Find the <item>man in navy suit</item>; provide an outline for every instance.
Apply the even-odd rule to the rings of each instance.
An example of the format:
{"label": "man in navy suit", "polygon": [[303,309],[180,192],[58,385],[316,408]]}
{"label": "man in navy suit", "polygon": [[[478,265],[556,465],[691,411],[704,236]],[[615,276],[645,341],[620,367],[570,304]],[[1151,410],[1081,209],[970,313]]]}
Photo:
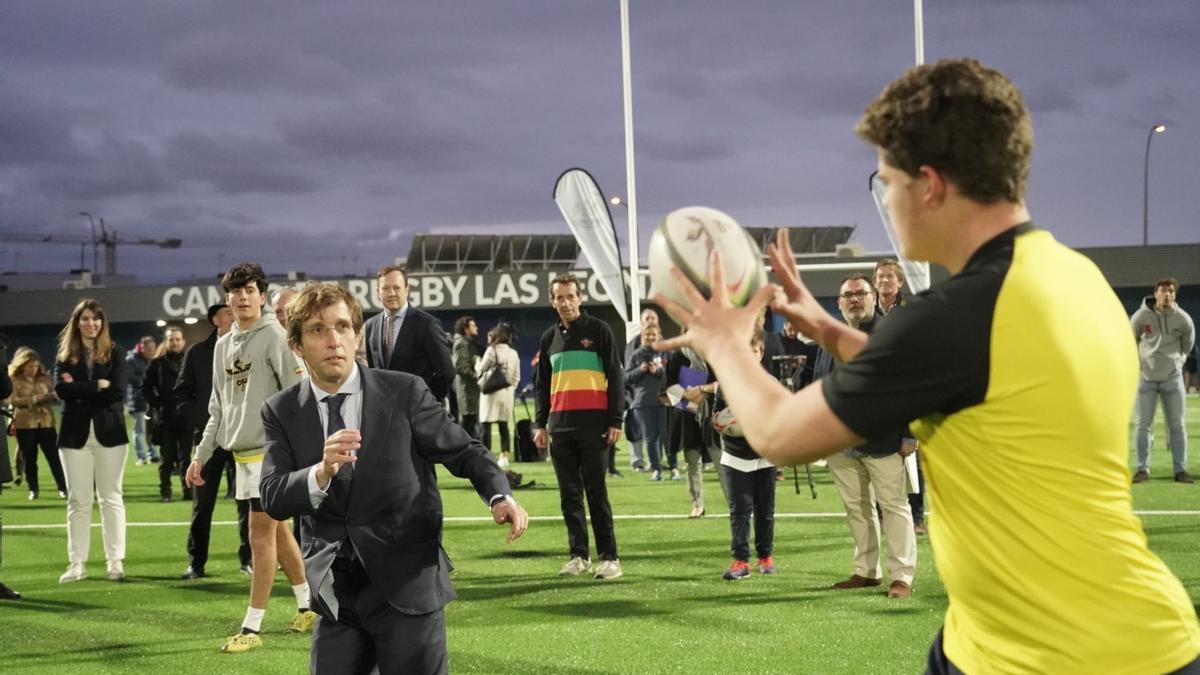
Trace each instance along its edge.
{"label": "man in navy suit", "polygon": [[291,347],[304,361],[311,377],[271,397],[262,408],[266,442],[261,488],[263,508],[275,518],[299,517],[306,572],[314,587],[313,607],[320,615],[314,633],[309,669],[314,673],[365,673],[378,666],[380,673],[446,673],[447,664],[443,606],[455,597],[447,573],[453,568],[441,545],[443,512],[433,464],[442,463],[451,474],[469,479],[499,525],[509,523],[508,542],[520,537],[528,525],[528,515],[513,499],[507,480],[489,452],[450,419],[418,376],[359,367],[353,357],[363,330],[362,308],[348,291],[332,284],[316,284],[306,287],[288,306],[287,336]]}
{"label": "man in navy suit", "polygon": [[367,363],[369,367],[409,373],[422,378],[439,403],[444,401],[452,384],[455,373],[450,354],[450,340],[437,319],[425,312],[412,306],[408,301],[410,287],[403,267],[393,265],[381,268],[378,273],[378,297],[386,309],[368,320],[365,327]]}

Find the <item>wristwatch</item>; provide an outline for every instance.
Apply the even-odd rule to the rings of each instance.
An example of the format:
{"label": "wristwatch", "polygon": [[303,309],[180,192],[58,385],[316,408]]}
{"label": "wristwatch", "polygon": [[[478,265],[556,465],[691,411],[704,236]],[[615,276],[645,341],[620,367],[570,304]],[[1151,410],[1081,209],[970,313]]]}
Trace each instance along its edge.
{"label": "wristwatch", "polygon": [[489,505],[489,509],[492,510],[499,504],[507,502],[515,506],[517,503],[515,499],[510,495],[498,495],[492,499]]}

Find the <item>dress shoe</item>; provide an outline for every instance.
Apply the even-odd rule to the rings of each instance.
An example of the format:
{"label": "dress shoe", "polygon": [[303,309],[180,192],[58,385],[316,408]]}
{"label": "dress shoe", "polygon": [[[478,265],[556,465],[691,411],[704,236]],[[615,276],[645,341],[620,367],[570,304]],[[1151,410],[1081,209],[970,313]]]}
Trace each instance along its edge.
{"label": "dress shoe", "polygon": [[892,583],[887,594],[888,598],[899,599],[903,599],[911,597],[912,593],[911,585],[905,582],[897,580],[892,582]]}
{"label": "dress shoe", "polygon": [[1132,483],[1140,483],[1145,482],[1149,480],[1149,475],[1147,471],[1143,470],[1139,470],[1134,473],[1132,479]]}
{"label": "dress shoe", "polygon": [[853,574],[849,579],[833,584],[832,588],[839,590],[856,589],[860,588],[881,586],[882,579],[872,579]]}
{"label": "dress shoe", "polygon": [[197,569],[191,566],[189,566],[179,578],[182,580],[192,580],[206,577],[206,572],[202,569]]}
{"label": "dress shoe", "polygon": [[1178,483],[1190,484],[1194,484],[1194,479],[1186,471],[1182,471],[1175,474],[1174,481]]}

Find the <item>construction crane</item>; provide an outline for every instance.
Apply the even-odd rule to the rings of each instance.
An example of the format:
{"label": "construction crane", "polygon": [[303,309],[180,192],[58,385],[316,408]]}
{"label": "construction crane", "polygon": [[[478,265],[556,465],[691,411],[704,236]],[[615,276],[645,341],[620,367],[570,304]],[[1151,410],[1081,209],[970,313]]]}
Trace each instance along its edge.
{"label": "construction crane", "polygon": [[165,249],[180,249],[183,240],[177,238],[161,240],[146,238],[121,238],[115,229],[110,231],[106,228],[103,218],[100,218],[100,233],[97,237],[93,229],[93,237],[65,234],[34,234],[18,232],[0,231],[0,242],[17,243],[81,245],[81,267],[83,267],[83,247],[89,244],[93,247],[93,268],[96,264],[96,254],[99,247],[103,245],[105,253],[105,275],[117,275],[117,245],[135,245],[154,246]]}

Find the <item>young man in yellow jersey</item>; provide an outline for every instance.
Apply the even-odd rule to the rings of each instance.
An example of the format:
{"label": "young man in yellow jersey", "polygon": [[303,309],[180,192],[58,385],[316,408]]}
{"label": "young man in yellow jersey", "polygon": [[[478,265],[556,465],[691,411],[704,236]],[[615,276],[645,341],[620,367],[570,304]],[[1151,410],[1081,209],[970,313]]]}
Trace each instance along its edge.
{"label": "young man in yellow jersey", "polygon": [[[777,464],[806,463],[908,424],[919,440],[934,513],[929,536],[950,601],[944,625],[929,654],[928,672],[1144,673],[1200,670],[1200,624],[1184,586],[1150,550],[1130,498],[1127,431],[1138,375],[1138,356],[1122,305],[1094,264],[1033,225],[1024,202],[1033,140],[1028,112],[1020,93],[1004,75],[966,58],[912,68],[883,91],[861,118],[856,132],[879,151],[878,170],[887,187],[884,200],[905,257],[945,265],[952,277],[910,300],[868,337],[833,318],[800,282],[785,231],[768,251],[781,288],[765,288],[745,307],[733,308],[721,289],[705,301],[676,270],[677,281],[691,292],[691,311],[660,296],[656,300],[689,331],[662,344],[663,350],[688,345],[701,351],[715,371],[749,442],[763,457]],[[842,362],[822,383],[791,395],[757,367],[747,345],[757,315],[767,303]],[[711,262],[712,288],[724,289],[718,252]]]}

